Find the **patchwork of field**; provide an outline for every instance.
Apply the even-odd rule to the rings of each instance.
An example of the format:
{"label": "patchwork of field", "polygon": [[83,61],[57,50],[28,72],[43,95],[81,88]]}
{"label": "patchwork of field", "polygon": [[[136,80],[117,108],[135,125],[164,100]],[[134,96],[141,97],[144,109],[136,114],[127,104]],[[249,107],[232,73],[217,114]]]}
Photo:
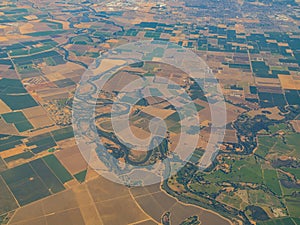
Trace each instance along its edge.
{"label": "patchwork of field", "polygon": [[[163,97],[165,88],[172,89],[174,95],[180,93],[177,87],[168,82],[176,83],[188,92],[195,104],[200,120],[200,139],[187,167],[166,182],[171,194],[181,200],[215,210],[230,218],[237,218],[260,225],[284,224],[299,225],[299,191],[300,186],[299,157],[299,114],[300,96],[299,69],[300,52],[298,0],[264,1],[251,0],[239,1],[172,1],[161,3],[146,1],[118,1],[110,4],[84,2],[80,5],[74,2],[44,1],[7,1],[0,3],[0,185],[0,222],[16,212],[9,224],[39,225],[64,224],[70,225],[121,224],[159,224],[163,214],[169,211],[172,224],[179,224],[188,217],[198,215],[202,224],[230,224],[225,219],[191,205],[185,205],[170,197],[158,187],[128,188],[111,183],[97,176],[96,172],[90,170],[77,147],[71,125],[72,103],[75,87],[90,64],[106,51],[121,44],[139,40],[170,41],[193,51],[204,59],[220,83],[226,101],[227,113],[227,123],[225,137],[212,168],[203,173],[194,169],[204,152],[210,136],[211,112],[204,94],[196,83],[180,70],[158,63],[146,63],[142,69],[138,63],[133,67],[127,67],[105,85],[104,90],[112,94],[134,91],[122,100],[129,102],[138,96],[139,86],[122,89],[129,83],[143,78],[163,88],[150,88],[149,94]],[[171,104],[157,96],[139,101],[131,112],[130,129],[124,129],[123,134],[132,131],[138,138],[150,137],[149,123],[153,118],[159,117],[165,120],[169,132],[163,145],[158,147],[163,153],[149,157],[149,163],[162,158],[167,150],[174,151],[179,139],[182,119]],[[143,160],[144,156],[132,151],[125,157],[119,142],[113,138],[110,117],[112,98],[107,96],[99,104],[97,124],[102,133],[99,138],[109,147],[109,153],[121,160]],[[124,64],[123,60],[103,60],[96,73]],[[162,55],[162,49],[155,49],[143,59],[148,60],[158,60]],[[179,106],[189,107],[182,96]],[[121,105],[118,109],[121,114],[129,109]]]}
{"label": "patchwork of field", "polygon": [[[150,186],[146,188],[130,188],[108,181],[101,177],[88,181],[88,182],[29,205],[18,209],[8,225],[43,224],[54,225],[63,218],[65,224],[85,224],[89,225],[100,224],[117,224],[121,225],[132,224],[160,224],[162,215],[167,211],[171,211],[172,224],[178,224],[191,215],[199,215],[203,224],[214,224],[215,221],[219,224],[229,224],[227,221],[217,215],[191,205],[184,205],[160,190],[159,185]],[[145,204],[149,202],[153,203],[153,205]]]}
{"label": "patchwork of field", "polygon": [[133,188],[131,191],[135,199],[146,213],[156,220],[159,223],[164,212],[171,212],[171,224],[179,224],[187,218],[195,215],[199,216],[201,223],[206,224],[231,224],[228,221],[212,212],[206,211],[198,207],[191,205],[185,204],[180,202],[176,199],[170,196],[166,193],[160,189],[159,185],[153,185],[153,186],[138,188]]}

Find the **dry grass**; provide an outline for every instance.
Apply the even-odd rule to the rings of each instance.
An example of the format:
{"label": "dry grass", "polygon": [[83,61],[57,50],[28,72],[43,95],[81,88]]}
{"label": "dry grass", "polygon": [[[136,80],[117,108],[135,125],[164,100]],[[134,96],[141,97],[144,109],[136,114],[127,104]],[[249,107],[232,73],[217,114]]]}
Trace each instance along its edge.
{"label": "dry grass", "polygon": [[281,85],[283,89],[296,90],[300,90],[300,80],[296,80],[292,77],[294,76],[286,75],[278,75]]}
{"label": "dry grass", "polygon": [[0,98],[0,114],[4,114],[10,112],[11,112],[11,110]]}

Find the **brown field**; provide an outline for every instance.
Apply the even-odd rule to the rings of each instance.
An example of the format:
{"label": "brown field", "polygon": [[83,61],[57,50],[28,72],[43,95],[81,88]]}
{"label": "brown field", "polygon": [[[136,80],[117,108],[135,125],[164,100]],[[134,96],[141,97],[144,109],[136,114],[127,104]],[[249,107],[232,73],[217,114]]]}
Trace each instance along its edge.
{"label": "brown field", "polygon": [[[1,77],[4,78],[17,79],[19,78],[15,71],[16,70],[12,70],[8,68],[10,67],[7,65],[0,65],[0,67]],[[1,42],[1,38],[0,36],[0,40]]]}
{"label": "brown field", "polygon": [[233,130],[227,129],[226,129],[224,138],[224,142],[234,143],[238,143],[237,135],[236,132],[237,134],[236,130],[232,129]]}
{"label": "brown field", "polygon": [[280,87],[280,81],[276,78],[264,78],[258,77],[260,78],[256,78],[255,80],[257,84],[258,85],[272,87]]}
{"label": "brown field", "polygon": [[29,119],[30,123],[36,128],[39,128],[52,125],[55,123],[50,119],[49,118],[47,115],[43,115],[45,116],[41,116]]}
{"label": "brown field", "polygon": [[236,120],[238,116],[242,113],[246,111],[245,109],[238,107],[228,103],[226,103],[227,120],[227,123]]}
{"label": "brown field", "polygon": [[[139,76],[130,74],[126,72],[119,72],[106,82],[103,88],[103,90],[107,91],[108,92],[116,91],[120,91],[132,82],[136,83],[132,87],[124,89],[123,92],[128,91],[132,92],[135,88],[139,89],[142,85],[141,86],[142,82]],[[138,81],[138,85],[137,83]]]}
{"label": "brown field", "polygon": [[48,116],[46,111],[40,106],[35,106],[37,107],[33,107],[26,109],[24,109],[23,112],[32,125],[36,128],[38,128],[51,125],[55,123],[48,117]]}
{"label": "brown field", "polygon": [[29,108],[23,110],[23,112],[27,118],[32,118],[41,116],[46,115],[47,115],[46,111],[42,108],[44,107],[38,106]]}
{"label": "brown field", "polygon": [[57,157],[68,170],[73,174],[75,174],[84,170],[87,169],[87,163],[83,157],[82,157],[81,153],[78,148],[77,145],[74,145],[70,147],[65,147],[64,145],[60,145],[62,146],[62,150],[59,151],[54,154],[57,156]]}
{"label": "brown field", "polygon": [[138,138],[143,139],[149,138],[151,134],[149,133],[151,132],[149,132],[144,129],[134,126],[130,126],[131,131],[133,134],[134,135]]}
{"label": "brown field", "polygon": [[291,123],[293,127],[296,132],[300,132],[300,120],[294,120],[289,123]]}
{"label": "brown field", "polygon": [[178,224],[188,217],[194,215],[199,215],[200,218],[204,225],[210,225],[213,221],[221,225],[230,223],[217,215],[194,206],[182,204],[162,191],[160,189],[158,184],[146,187],[130,188],[117,184],[100,177],[86,183],[75,186],[71,189],[57,194],[18,209],[10,221],[9,225],[27,224],[40,225],[38,224],[56,225],[60,225],[59,221],[64,221],[64,224],[73,225],[96,225],[94,224],[105,225],[124,225],[128,224],[145,225],[158,224],[164,212],[169,211],[172,213],[171,219],[173,224]]}
{"label": "brown field", "polygon": [[67,211],[55,213],[46,217],[47,224],[57,224],[57,225],[62,223],[65,224],[65,222],[61,222],[66,220],[68,221],[68,225],[85,225],[85,223],[80,212],[80,209],[78,208],[75,209],[71,209]]}
{"label": "brown field", "polygon": [[147,220],[142,222],[136,223],[132,224],[134,225],[158,225],[158,223],[153,222],[155,221],[149,220]]}
{"label": "brown field", "polygon": [[43,66],[41,69],[43,73],[44,73],[47,77],[50,73],[50,77],[54,75],[51,74],[60,74],[63,76],[68,78],[80,75],[82,75],[84,72],[85,71],[83,67],[77,64],[69,62],[66,62],[65,64],[53,66],[49,67],[50,66]]}
{"label": "brown field", "polygon": [[58,99],[65,98],[69,97],[70,88],[51,88],[47,89],[38,91],[37,95],[41,98],[46,101],[48,100],[49,101],[54,99]]}
{"label": "brown field", "polygon": [[203,209],[197,206],[189,205],[179,202],[174,198],[168,195],[163,191],[157,192],[150,192],[147,194],[136,196],[135,197],[136,200],[147,214],[157,221],[160,221],[161,216],[166,212],[171,212],[171,224],[180,224],[184,220],[189,217],[194,215],[198,215],[202,223],[200,224],[209,225],[213,225],[217,224],[220,225],[224,224],[229,225],[229,221],[228,221],[214,213]]}
{"label": "brown field", "polygon": [[49,79],[48,80],[52,82],[64,79],[66,78],[61,74],[59,73],[50,73],[52,74],[48,74],[45,76]]}
{"label": "brown field", "polygon": [[142,212],[140,210],[138,206],[133,200],[129,194],[128,195],[113,199],[97,203],[96,204],[96,205],[101,216],[101,218],[104,224],[115,224],[117,225],[128,224],[140,221],[147,219],[149,219],[149,217]]}
{"label": "brown field", "polygon": [[1,134],[5,134],[18,135],[19,133],[15,126],[13,124],[9,124],[5,122],[1,117],[0,120],[0,132]]}

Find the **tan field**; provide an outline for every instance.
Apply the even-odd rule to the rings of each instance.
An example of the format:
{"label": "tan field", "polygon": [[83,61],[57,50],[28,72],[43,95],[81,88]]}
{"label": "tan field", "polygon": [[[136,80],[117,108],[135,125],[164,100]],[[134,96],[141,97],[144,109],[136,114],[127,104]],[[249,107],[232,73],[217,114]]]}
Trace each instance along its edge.
{"label": "tan field", "polygon": [[15,126],[13,124],[9,124],[7,123],[2,119],[0,119],[0,132],[1,134],[5,134],[18,135],[19,133]]}
{"label": "tan field", "polygon": [[289,75],[278,75],[281,85],[283,89],[296,90],[300,90],[300,80],[297,80],[293,79],[293,77]]}
{"label": "tan field", "polygon": [[48,116],[46,111],[44,110],[42,106],[38,106],[29,108],[23,110],[23,112],[32,125],[36,128],[39,128],[51,125],[55,124],[54,123]]}
{"label": "tan field", "polygon": [[59,80],[65,79],[65,78],[62,74],[58,73],[50,73],[52,74],[47,74],[46,77],[47,77],[49,81],[53,82]]}
{"label": "tan field", "polygon": [[21,34],[24,34],[31,33],[35,32],[34,27],[35,26],[31,23],[26,23],[22,25],[19,27],[19,29]]}
{"label": "tan field", "polygon": [[36,128],[41,128],[47,126],[52,125],[55,123],[46,115],[42,115],[44,116],[41,116],[29,119],[30,123]]}
{"label": "tan field", "polygon": [[[276,107],[272,107],[274,108],[268,108],[267,111],[268,111],[272,114],[265,114],[267,118],[268,117],[269,119],[280,120],[281,120],[285,117],[281,115],[280,114],[280,110]],[[266,111],[266,109],[264,110],[265,109],[260,109],[258,110],[253,110],[248,112],[249,115],[253,117],[260,114],[264,114],[263,113],[262,111]]]}
{"label": "tan field", "polygon": [[149,138],[151,134],[149,133],[151,132],[149,132],[144,129],[134,126],[130,126],[130,128],[133,134],[138,138],[142,139]]}
{"label": "tan field", "polygon": [[0,98],[0,114],[2,114],[6,113],[11,112],[11,110]]}
{"label": "tan field", "polygon": [[295,131],[300,133],[300,120],[295,120],[291,121],[291,123]]}
{"label": "tan field", "polygon": [[[171,212],[171,224],[180,224],[182,221],[191,216],[198,215],[200,219],[203,224],[212,225],[218,224],[219,225],[225,224],[228,225],[230,224],[230,222],[220,217],[212,212],[204,210],[199,207],[178,202],[175,198],[171,197],[163,191],[157,189],[157,188],[153,188],[153,190],[148,190],[150,189],[145,190],[145,186],[141,188],[135,188],[135,189],[132,193],[134,197],[146,213],[158,222],[159,222],[164,212]],[[143,189],[144,194],[140,194],[140,190],[138,195],[134,194],[138,191],[136,189]],[[159,185],[156,185],[158,188],[159,189]]]}
{"label": "tan field", "polygon": [[158,107],[149,106],[147,107],[146,107],[141,111],[143,112],[150,115],[154,117],[158,117],[159,118],[164,119],[173,114],[176,111],[169,109],[169,110],[157,108]]}
{"label": "tan field", "polygon": [[69,62],[65,63],[67,64],[58,65],[49,67],[47,66],[41,68],[43,73],[45,73],[47,75],[53,73],[59,73],[63,75],[65,74],[72,73],[73,73],[73,77],[74,76],[79,74],[76,72],[80,72],[80,76],[83,73],[84,69],[83,67],[77,64]]}
{"label": "tan field", "polygon": [[8,150],[10,151],[6,151],[0,152],[0,157],[2,157],[4,159],[18,154],[23,153],[26,147],[24,144],[21,145],[11,149]]}
{"label": "tan field", "polygon": [[63,29],[65,29],[65,30],[69,29],[69,24],[71,23],[64,21],[58,20],[48,19],[48,21],[59,23],[61,23],[63,25]]}

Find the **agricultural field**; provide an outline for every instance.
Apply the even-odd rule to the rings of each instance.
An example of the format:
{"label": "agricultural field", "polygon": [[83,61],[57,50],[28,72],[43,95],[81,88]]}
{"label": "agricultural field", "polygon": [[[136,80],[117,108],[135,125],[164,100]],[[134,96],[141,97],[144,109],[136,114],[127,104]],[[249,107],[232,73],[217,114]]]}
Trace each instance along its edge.
{"label": "agricultural field", "polygon": [[[300,224],[300,115],[300,45],[299,0],[233,0],[215,1],[205,0],[143,1],[85,2],[71,1],[25,1],[8,0],[0,2],[0,225],[55,225],[63,223],[69,225],[117,224],[122,225],[176,224],[227,225],[295,225]],[[170,156],[175,156],[174,168],[183,166],[181,170],[159,184],[145,187],[135,187],[123,186],[106,180],[90,167],[81,154],[74,137],[72,114],[76,88],[83,75],[96,59],[118,46],[138,41],[171,42],[191,51],[202,60],[217,82],[205,77],[193,78],[193,65],[186,64],[192,74],[187,74],[179,69],[160,62],[164,52],[163,48],[150,49],[141,62],[126,66],[113,75],[98,94],[95,123],[98,135],[107,150],[98,153],[106,154],[120,164],[124,162],[133,166],[152,166]],[[213,133],[211,109],[208,102],[210,96],[214,104],[224,97],[227,113],[225,138],[213,147],[218,151],[210,166],[204,170],[198,168]],[[151,123],[155,117],[165,121],[167,132],[149,140],[150,146],[162,141],[150,151],[140,153],[133,148],[134,142],[125,138],[129,131],[142,140],[151,137]],[[175,151],[183,131],[196,135],[199,130],[199,140],[187,163],[178,159]],[[112,103],[117,99],[124,103],[117,106],[116,118],[129,114],[130,124],[116,136],[111,118]],[[122,89],[132,82],[143,84],[144,80],[155,85],[148,89],[136,86],[129,90]],[[194,106],[200,122],[185,126]],[[113,59],[102,63],[96,72],[100,75],[103,69],[113,66]],[[214,95],[215,88],[209,84],[217,84],[224,95],[220,98]],[[128,104],[141,97],[144,92],[153,96],[137,101],[131,108]],[[184,109],[184,114],[179,114],[173,100]],[[186,97],[183,93],[187,93],[195,104],[186,104]],[[167,88],[172,95],[169,99],[163,99]],[[208,85],[208,94],[201,89],[201,85]],[[168,56],[168,61],[177,58]],[[194,141],[194,136],[187,141]]]}
{"label": "agricultural field", "polygon": [[50,156],[45,156],[43,159],[49,167],[63,184],[73,179],[73,178],[71,175],[65,168],[58,160],[54,155],[48,155]]}
{"label": "agricultural field", "polygon": [[[2,172],[1,175],[3,179],[15,197],[20,205],[25,205],[50,195],[49,191],[35,170],[28,164],[24,164],[15,168]],[[32,192],[33,189],[36,192]]]}
{"label": "agricultural field", "polygon": [[71,127],[64,127],[66,128],[62,128],[58,130],[52,131],[51,133],[55,141],[60,141],[74,137],[74,135],[73,128]]}
{"label": "agricultural field", "polygon": [[22,139],[26,138],[22,136],[8,135],[0,135],[0,152],[8,150],[15,147],[16,146],[22,144]]}
{"label": "agricultural field", "polygon": [[56,146],[56,143],[54,139],[50,133],[46,133],[33,137],[29,138],[27,143],[25,144],[30,148],[33,153],[37,154],[43,151],[47,150]]}
{"label": "agricultural field", "polygon": [[19,132],[23,132],[28,130],[33,129],[33,127],[32,125],[27,119],[22,112],[13,112],[9,113],[0,115],[2,116],[2,118],[7,122],[5,123],[10,123],[14,124],[16,128],[17,128]]}

